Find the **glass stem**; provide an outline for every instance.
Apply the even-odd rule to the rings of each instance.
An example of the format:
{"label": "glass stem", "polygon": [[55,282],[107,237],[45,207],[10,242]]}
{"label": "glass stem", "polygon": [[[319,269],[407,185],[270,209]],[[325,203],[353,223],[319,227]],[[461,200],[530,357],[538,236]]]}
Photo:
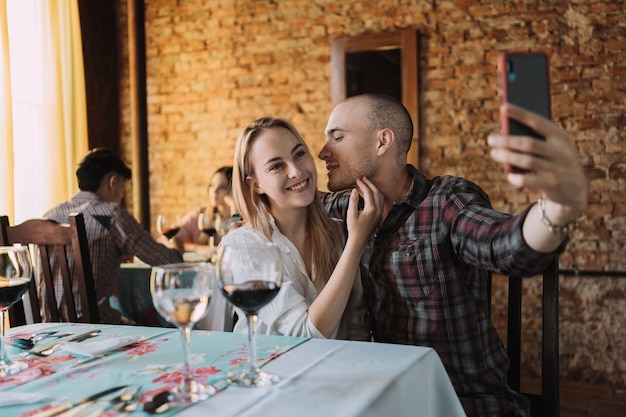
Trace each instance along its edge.
{"label": "glass stem", "polygon": [[248,353],[249,351],[248,360],[248,369],[250,373],[257,373],[257,359],[255,337],[257,321],[257,314],[251,314],[247,315],[248,327]]}
{"label": "glass stem", "polygon": [[191,327],[187,326],[181,328],[182,338],[183,344],[184,360],[183,377],[181,381],[181,387],[185,392],[188,391],[192,381],[193,381],[193,374],[191,365],[190,360],[190,345]]}
{"label": "glass stem", "polygon": [[5,316],[6,309],[1,309],[0,312],[0,364],[8,364],[9,362],[7,351],[5,345],[5,324],[6,314]]}

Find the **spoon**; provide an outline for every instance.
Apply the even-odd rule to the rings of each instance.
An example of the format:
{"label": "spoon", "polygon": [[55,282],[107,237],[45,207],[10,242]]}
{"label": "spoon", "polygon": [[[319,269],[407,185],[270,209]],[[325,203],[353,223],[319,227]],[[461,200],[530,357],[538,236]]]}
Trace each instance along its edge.
{"label": "spoon", "polygon": [[126,414],[135,410],[140,398],[141,385],[131,385],[126,388],[118,395],[107,401],[108,405],[104,409],[99,409],[86,416],[89,417],[99,417],[108,416],[110,412],[116,411],[116,416]]}
{"label": "spoon", "polygon": [[159,414],[168,411],[172,405],[178,405],[175,401],[176,397],[172,390],[166,390],[157,394],[149,400],[144,403],[143,410],[144,411],[150,414]]}
{"label": "spoon", "polygon": [[[143,410],[144,411],[150,414],[160,414],[165,412],[174,407],[184,404],[184,402],[178,399],[175,394],[175,390],[170,389],[161,392],[157,394],[149,400],[144,403]],[[230,383],[229,379],[223,379],[205,387],[208,392],[208,398],[212,397],[226,388],[227,388]]]}
{"label": "spoon", "polygon": [[117,410],[123,412],[119,416],[127,415],[137,409],[140,400],[141,386],[137,385],[134,391],[129,391],[132,387],[128,389],[129,393],[128,391],[123,399],[121,394],[119,398],[123,401],[120,404],[116,406]]}

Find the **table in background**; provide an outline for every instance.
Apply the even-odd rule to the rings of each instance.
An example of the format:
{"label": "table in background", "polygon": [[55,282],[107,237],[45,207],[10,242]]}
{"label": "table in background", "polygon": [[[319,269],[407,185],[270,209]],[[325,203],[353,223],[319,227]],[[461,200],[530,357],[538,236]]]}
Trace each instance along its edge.
{"label": "table in background", "polygon": [[[430,348],[401,345],[258,335],[259,357],[268,362],[264,369],[281,377],[281,382],[274,386],[253,389],[230,386],[210,399],[175,412],[181,417],[218,416],[244,416],[353,417],[370,416],[453,417],[465,415],[438,355]],[[50,368],[47,374],[18,386],[0,385],[0,395],[8,396],[13,392],[35,392],[60,393],[74,401],[110,386],[141,382],[145,391],[154,391],[159,384],[171,383],[176,369],[180,369],[181,354],[180,341],[177,330],[152,327],[92,325],[73,325],[75,333],[95,326],[102,329],[102,337],[110,337],[114,334],[133,331],[145,334],[149,338],[138,345],[133,345],[100,358],[90,359],[75,363],[65,362],[65,370],[54,373]],[[245,358],[246,335],[233,333],[194,331],[191,338],[194,369],[210,380],[222,378],[232,364],[241,364],[236,358]],[[42,404],[1,407],[0,414],[16,416],[42,406]],[[31,333],[45,326],[59,328],[59,324],[37,324],[10,329],[9,335],[27,331]],[[63,351],[43,360],[53,364],[63,359]],[[148,415],[139,410],[132,413],[138,417]]]}
{"label": "table in background", "polygon": [[[126,317],[138,325],[151,326],[172,327],[155,311],[150,291],[150,282],[151,266],[140,262],[122,263],[118,278],[115,298],[111,300],[112,307],[117,309]],[[196,329],[209,330],[233,330],[232,310],[218,290],[214,292],[206,315],[195,327]]]}
{"label": "table in background", "polygon": [[115,298],[111,300],[112,307],[116,308],[127,318],[140,325],[151,326],[164,326],[166,323],[155,310],[152,300],[150,290],[150,280],[151,268],[148,264],[134,263],[122,263],[117,282]]}

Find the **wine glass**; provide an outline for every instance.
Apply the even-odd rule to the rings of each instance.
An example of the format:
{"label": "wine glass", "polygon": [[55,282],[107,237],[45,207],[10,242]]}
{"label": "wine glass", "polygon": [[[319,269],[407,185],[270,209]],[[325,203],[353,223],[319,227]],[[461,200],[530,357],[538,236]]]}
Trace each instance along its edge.
{"label": "wine glass", "polygon": [[32,274],[32,268],[27,247],[18,245],[13,246],[6,246],[0,247],[0,360],[0,377],[20,372],[28,367],[27,363],[23,362],[14,362],[9,359],[6,349],[5,342],[5,325],[6,313],[10,307],[22,297],[26,293]]}
{"label": "wine glass", "polygon": [[158,214],[156,224],[157,231],[159,234],[165,236],[169,241],[180,231],[180,227],[177,217],[172,221],[167,218],[163,215]]}
{"label": "wine glass", "polygon": [[208,263],[177,263],[158,266],[154,266],[151,271],[150,288],[154,306],[163,318],[180,329],[183,343],[184,363],[183,376],[179,385],[175,391],[175,395],[180,402],[187,403],[192,403],[208,398],[209,392],[204,384],[194,379],[190,358],[190,339],[192,327],[206,314],[207,308],[212,296],[215,282],[215,266]]}
{"label": "wine glass", "polygon": [[223,244],[218,247],[218,252],[216,268],[218,283],[222,293],[230,303],[244,312],[248,323],[248,360],[244,369],[236,373],[230,373],[229,379],[240,386],[255,387],[269,385],[279,381],[279,377],[265,373],[257,365],[255,338],[255,331],[258,311],[276,296],[281,286],[283,275],[283,267],[280,253],[276,245],[270,242],[264,243],[229,244]]}
{"label": "wine glass", "polygon": [[208,213],[201,212],[198,217],[198,229],[209,237],[209,239],[216,236],[218,232],[217,231],[217,222],[214,214],[213,216],[206,214]]}
{"label": "wine glass", "polygon": [[210,237],[214,237],[219,236],[220,238],[227,234],[230,230],[230,225],[231,219],[222,217],[222,216],[217,209],[214,209],[212,214],[210,215],[204,212],[199,214],[198,219],[198,229]]}

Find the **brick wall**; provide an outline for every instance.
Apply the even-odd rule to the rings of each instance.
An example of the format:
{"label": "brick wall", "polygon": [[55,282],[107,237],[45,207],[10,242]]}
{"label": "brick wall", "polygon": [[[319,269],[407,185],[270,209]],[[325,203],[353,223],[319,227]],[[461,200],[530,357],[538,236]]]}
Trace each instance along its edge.
{"label": "brick wall", "polygon": [[[411,27],[419,28],[420,165],[426,176],[450,174],[471,178],[488,192],[496,209],[516,214],[538,195],[514,189],[505,180],[501,168],[487,156],[486,136],[499,129],[495,66],[497,51],[539,49],[550,52],[554,120],[572,132],[590,179],[589,207],[560,264],[564,268],[626,270],[626,250],[624,245],[626,213],[624,141],[626,82],[626,2],[613,0],[471,1],[361,0],[219,0],[145,0],[146,27],[150,187],[150,213],[181,214],[203,202],[209,177],[218,166],[231,163],[235,140],[241,128],[259,116],[274,115],[292,120],[316,154],[321,146],[330,104],[330,45],[332,38]],[[626,387],[626,342],[623,329],[626,318],[626,280],[600,278],[563,278],[561,321],[561,367],[564,377],[589,381],[606,381]],[[530,320],[532,340],[525,346],[525,357],[538,357],[537,319]],[[538,315],[538,280],[530,280],[527,289],[532,304],[529,314]],[[495,309],[501,308],[503,289],[501,284],[494,293]],[[540,367],[526,360],[528,374],[537,373]],[[325,169],[318,163],[320,184],[325,184]],[[122,131],[125,144],[129,130],[127,126]]]}

